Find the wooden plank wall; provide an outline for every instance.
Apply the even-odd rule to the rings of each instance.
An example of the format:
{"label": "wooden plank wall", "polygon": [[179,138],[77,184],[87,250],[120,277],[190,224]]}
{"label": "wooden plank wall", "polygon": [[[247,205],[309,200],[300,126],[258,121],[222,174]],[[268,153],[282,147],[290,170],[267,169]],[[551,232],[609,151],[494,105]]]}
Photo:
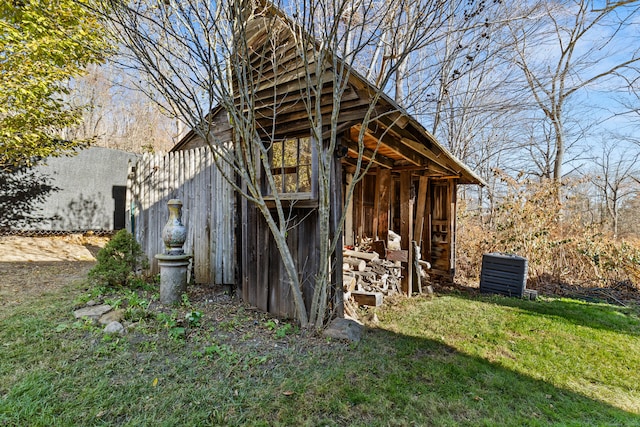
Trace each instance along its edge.
{"label": "wooden plank wall", "polygon": [[[253,205],[242,199],[242,242],[241,247],[242,255],[242,277],[241,286],[243,301],[255,306],[261,310],[286,318],[296,318],[295,306],[278,249],[262,214]],[[288,245],[298,268],[307,311],[309,310],[314,288],[314,280],[318,270],[319,250],[318,237],[319,231],[317,210],[300,208],[287,211],[296,227],[289,228],[287,236]]]}
{"label": "wooden plank wall", "polygon": [[235,283],[236,252],[235,247],[235,201],[233,188],[224,178],[215,165],[211,151],[206,147],[192,149],[165,154],[145,154],[130,171],[127,189],[127,229],[134,233],[136,239],[142,246],[151,264],[152,274],[160,272],[154,255],[165,251],[161,236],[162,230],[168,218],[167,201],[174,198],[180,199],[183,203],[182,220],[187,229],[187,240],[184,246],[185,252],[193,255],[193,270],[195,282],[228,285]]}

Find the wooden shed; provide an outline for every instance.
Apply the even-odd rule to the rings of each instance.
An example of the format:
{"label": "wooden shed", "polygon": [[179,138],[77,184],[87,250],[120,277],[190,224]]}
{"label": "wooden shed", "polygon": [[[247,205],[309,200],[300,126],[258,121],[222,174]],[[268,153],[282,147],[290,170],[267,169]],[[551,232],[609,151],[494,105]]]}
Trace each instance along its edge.
{"label": "wooden shed", "polygon": [[[377,242],[384,257],[390,229],[401,236],[401,249],[393,254],[403,261],[402,291],[408,295],[415,291],[412,278],[414,244],[421,249],[421,258],[431,264],[430,274],[451,278],[455,267],[456,193],[458,184],[483,184],[482,180],[449,152],[413,117],[386,95],[376,96],[379,91],[371,83],[351,69],[332,129],[338,129],[339,139],[332,167],[333,180],[331,211],[332,219],[340,218],[346,208],[343,244],[357,246],[365,240]],[[332,73],[332,67],[315,67],[316,75],[308,75],[309,67],[303,68],[294,38],[280,32],[278,44],[267,42],[273,33],[273,16],[256,14],[247,25],[247,44],[253,55],[245,60],[250,64],[270,49],[278,49],[280,69],[288,72],[260,73],[263,80],[255,94],[255,114],[260,128],[270,128],[270,141],[283,141],[273,149],[284,150],[290,145],[297,154],[297,165],[282,165],[281,177],[284,181],[290,173],[298,176],[298,198],[290,213],[297,225],[286,236],[300,271],[305,303],[309,304],[318,267],[318,202],[312,183],[318,155],[309,147],[310,125],[305,102],[300,101],[310,86],[304,75],[317,81],[317,73]],[[278,250],[260,212],[246,200],[236,202],[237,284],[245,301],[265,311],[287,317],[295,317],[295,309],[286,284]],[[233,133],[226,110],[219,106],[207,117],[216,140],[231,141]],[[334,94],[330,78],[325,78],[320,91],[325,136],[329,134]],[[359,154],[365,163],[372,163],[368,173],[356,185],[351,202],[345,206],[345,190],[353,178]],[[205,141],[192,130],[171,151],[187,150],[205,145]],[[338,300],[341,294],[342,272],[338,267],[333,275]],[[342,250],[336,250],[333,266],[342,266]],[[372,103],[375,111],[374,119],[365,120]],[[302,182],[301,175],[308,175],[308,181]]]}

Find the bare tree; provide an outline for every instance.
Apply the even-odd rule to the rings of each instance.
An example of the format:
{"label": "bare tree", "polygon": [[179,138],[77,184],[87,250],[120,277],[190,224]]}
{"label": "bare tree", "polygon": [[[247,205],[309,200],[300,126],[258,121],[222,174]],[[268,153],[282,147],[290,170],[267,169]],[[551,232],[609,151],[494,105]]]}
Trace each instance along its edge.
{"label": "bare tree", "polygon": [[620,209],[624,203],[638,194],[640,190],[634,177],[639,172],[637,163],[640,156],[640,150],[626,150],[622,152],[617,150],[620,141],[603,141],[602,146],[602,152],[599,158],[594,159],[598,171],[592,177],[591,181],[602,197],[604,208],[611,225],[611,231],[616,239],[619,233]]}
{"label": "bare tree", "polygon": [[90,67],[84,76],[73,81],[73,89],[69,95],[69,103],[82,109],[82,121],[78,127],[66,129],[65,137],[71,139],[85,139],[92,140],[92,145],[138,153],[157,150],[166,151],[175,144],[179,126],[176,122],[163,114],[157,104],[135,87],[137,83],[112,64]]}
{"label": "bare tree", "polygon": [[616,78],[632,70],[632,66],[640,60],[637,50],[621,52],[614,50],[624,45],[623,30],[638,14],[639,8],[635,2],[611,3],[610,7],[599,10],[592,9],[592,2],[588,0],[563,0],[544,2],[539,14],[524,22],[511,23],[510,27],[515,47],[514,63],[522,72],[537,108],[542,112],[552,131],[548,141],[552,144],[553,163],[552,178],[558,184],[561,180],[567,145],[566,133],[567,103],[578,92],[591,85]]}
{"label": "bare tree", "polygon": [[[379,87],[387,87],[402,61],[425,42],[425,34],[419,30],[440,26],[442,0],[412,2],[413,27],[407,21],[405,2],[383,2],[359,0],[288,2],[291,19],[269,3],[238,0],[144,1],[127,2],[107,0],[104,12],[118,38],[126,48],[120,64],[145,80],[155,101],[186,124],[211,147],[220,170],[238,193],[258,209],[267,223],[280,254],[300,322],[304,326],[312,324],[320,327],[326,319],[331,270],[331,254],[336,251],[344,218],[331,218],[329,184],[340,177],[333,176],[336,146],[342,131],[339,118],[342,100],[351,71],[357,62],[364,63],[384,32],[388,42],[400,46],[395,37],[402,37],[402,50],[396,51],[393,64],[385,69],[370,59],[371,66],[381,70],[378,75]],[[305,309],[299,273],[285,238],[294,224],[288,213],[292,204],[279,194],[281,179],[271,171],[271,150],[278,141],[275,111],[279,105],[291,102],[291,96],[274,94],[269,101],[261,91],[266,81],[273,85],[287,72],[296,73],[304,86],[295,95],[307,114],[300,119],[308,122],[315,151],[319,155],[317,181],[320,234],[320,263],[310,312]],[[214,108],[223,108],[233,129],[232,141],[218,139],[212,122],[207,119]],[[347,203],[353,191],[353,187],[366,168],[363,159],[364,131],[359,134],[359,156],[354,179],[346,192]],[[382,94],[380,90],[370,94],[369,109],[362,120],[364,128],[376,115],[375,104]],[[334,104],[329,112],[322,109],[328,95]],[[266,118],[265,102],[273,106],[272,114]],[[294,69],[282,68],[295,62]]]}

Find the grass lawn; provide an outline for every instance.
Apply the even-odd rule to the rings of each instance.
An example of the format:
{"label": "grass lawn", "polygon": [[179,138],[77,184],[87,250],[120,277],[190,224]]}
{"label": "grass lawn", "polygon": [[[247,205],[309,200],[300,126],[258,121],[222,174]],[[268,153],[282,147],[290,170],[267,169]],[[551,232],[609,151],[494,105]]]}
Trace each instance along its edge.
{"label": "grass lawn", "polygon": [[125,336],[109,336],[90,323],[73,320],[72,309],[98,293],[77,282],[64,289],[0,308],[0,426],[104,426],[108,425],[159,426],[255,425],[260,426],[402,426],[406,425],[467,426],[640,426],[640,321],[638,309],[560,299],[545,298],[534,301],[449,294],[428,298],[399,299],[377,311],[378,322],[371,325],[358,345],[330,341],[300,333],[294,325],[275,320],[227,298],[191,291],[186,306],[172,309],[160,308],[155,291],[125,291],[105,298],[124,309],[130,326]]}

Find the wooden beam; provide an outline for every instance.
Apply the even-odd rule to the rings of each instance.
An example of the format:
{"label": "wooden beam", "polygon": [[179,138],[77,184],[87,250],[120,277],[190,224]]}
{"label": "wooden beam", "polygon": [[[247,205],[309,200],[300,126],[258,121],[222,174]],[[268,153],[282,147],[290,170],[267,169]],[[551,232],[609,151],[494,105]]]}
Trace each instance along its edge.
{"label": "wooden beam", "polygon": [[383,301],[383,294],[380,292],[372,292],[356,291],[351,292],[351,296],[359,305],[363,305],[377,307],[382,305]]}
{"label": "wooden beam", "polygon": [[412,284],[412,268],[413,264],[412,260],[411,239],[410,226],[412,213],[410,207],[411,173],[406,171],[400,173],[400,225],[401,247],[404,250],[408,250],[408,262],[402,264],[404,268],[401,283],[402,292],[407,296],[411,296]]}
{"label": "wooden beam", "polygon": [[379,182],[377,186],[377,197],[379,194],[378,214],[377,218],[378,230],[378,238],[388,244],[389,216],[389,212],[391,188],[392,185],[391,170],[382,168],[380,168],[377,173],[377,179]]}
{"label": "wooden beam", "polygon": [[338,231],[343,212],[342,181],[342,166],[340,160],[333,156],[331,158],[330,183],[330,225],[329,236],[331,240],[336,242],[335,249],[332,259],[333,269],[331,276],[332,285],[331,296],[338,317],[344,317],[343,273],[342,267],[343,263],[343,233]]}
{"label": "wooden beam", "polygon": [[[339,123],[335,130],[335,135],[338,136],[342,134],[354,125],[355,121],[350,121],[352,122],[347,122]],[[325,126],[322,133],[322,139],[327,140],[331,138],[334,131],[330,126]]]}
{"label": "wooden beam", "polygon": [[456,233],[456,220],[457,198],[456,183],[454,179],[450,179],[448,188],[449,200],[449,213],[450,217],[449,230],[450,259],[450,263],[451,277],[455,272],[455,260],[456,262],[455,254],[456,250],[455,246],[456,238],[455,231]]}
{"label": "wooden beam", "polygon": [[379,239],[378,235],[379,227],[379,220],[380,198],[380,190],[379,192],[380,184],[380,179],[379,172],[385,168],[376,168],[375,186],[374,207],[373,211],[372,228],[372,236],[374,241]]}
{"label": "wooden beam", "polygon": [[[432,141],[428,143],[416,141],[408,137],[413,134],[403,131],[399,139],[402,144],[414,150],[434,163],[442,167],[451,174],[457,174],[457,169],[454,161],[438,149]],[[378,119],[378,123],[386,128],[395,129],[396,124],[391,121],[389,117],[382,116]],[[440,152],[435,152],[433,148],[434,148]]]}
{"label": "wooden beam", "polygon": [[[393,160],[387,158],[383,156],[378,153],[374,153],[372,150],[362,147],[362,156],[364,160],[377,164],[385,168],[392,169],[394,164]],[[349,155],[357,157],[359,154],[359,147],[352,141],[343,139],[343,143],[348,149]]]}
{"label": "wooden beam", "polygon": [[361,180],[356,183],[352,199],[352,203],[354,204],[355,230],[356,232],[355,242],[358,246],[360,244],[363,237],[364,231],[364,206],[363,199],[364,197],[363,180]]}
{"label": "wooden beam", "polygon": [[410,119],[407,114],[405,114],[399,111],[391,111],[386,115],[393,121],[395,125],[402,129],[404,129],[410,121]]}
{"label": "wooden beam", "polygon": [[416,206],[416,215],[414,231],[413,236],[413,241],[414,239],[421,248],[422,246],[422,236],[424,227],[426,207],[427,197],[428,181],[428,177],[424,176],[420,176],[419,182],[417,203]]}
{"label": "wooden beam", "polygon": [[408,149],[405,145],[401,144],[397,138],[386,130],[379,128],[375,130],[368,127],[366,133],[372,136],[390,149],[397,153],[400,156],[414,165],[421,167],[426,164],[426,160],[416,151],[412,149]]}

